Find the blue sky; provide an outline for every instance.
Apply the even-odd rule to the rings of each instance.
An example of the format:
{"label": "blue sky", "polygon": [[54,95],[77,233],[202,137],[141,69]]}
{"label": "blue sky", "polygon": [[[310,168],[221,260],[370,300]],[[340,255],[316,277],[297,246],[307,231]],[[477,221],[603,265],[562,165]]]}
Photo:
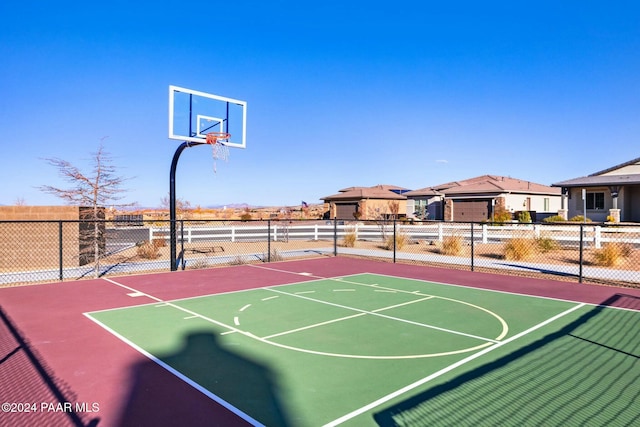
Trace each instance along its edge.
{"label": "blue sky", "polygon": [[177,194],[195,206],[243,203],[263,205],[314,203],[346,186],[392,184],[414,189],[486,174],[504,175],[545,184],[586,175],[640,156],[640,5],[631,1],[446,2],[412,1],[388,2],[342,1],[180,1],[84,3],[28,1],[0,3],[0,129],[2,185],[0,204],[10,205],[21,199],[29,205],[60,204],[59,200],[36,189],[40,184],[64,185],[42,158],[59,157],[84,168],[102,137],[122,175],[130,177],[125,201],[156,207],[168,193],[170,161],[179,142],[167,138],[168,85],[175,85],[248,101],[247,150],[234,149],[228,162],[220,162],[214,175],[210,148],[201,146],[185,149],[178,164]]}

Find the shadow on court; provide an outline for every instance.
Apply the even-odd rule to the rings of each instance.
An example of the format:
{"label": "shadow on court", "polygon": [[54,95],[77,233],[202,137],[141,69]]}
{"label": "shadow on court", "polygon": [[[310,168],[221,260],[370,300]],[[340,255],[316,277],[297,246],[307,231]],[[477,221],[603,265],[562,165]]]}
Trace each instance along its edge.
{"label": "shadow on court", "polygon": [[57,378],[52,370],[30,344],[0,306],[0,400],[3,405],[0,414],[0,426],[21,426],[51,425],[60,426],[87,427],[98,426],[99,418],[88,419],[87,412],[100,409],[77,401],[75,393],[59,378]]}
{"label": "shadow on court", "polygon": [[640,313],[606,308],[612,306],[640,310],[640,297],[617,294],[560,329],[513,352],[375,413],[374,418],[379,426],[500,425],[633,425],[640,420],[640,388],[636,386],[640,381]]}
{"label": "shadow on court", "polygon": [[238,408],[266,426],[291,426],[280,402],[276,376],[268,367],[227,350],[219,344],[215,335],[209,332],[198,332],[186,335],[183,348],[174,354],[158,355],[159,360],[216,396],[231,406],[231,411],[222,408],[182,380],[167,374],[167,370],[154,361],[146,360],[132,367],[132,384],[126,406],[118,426],[157,426],[178,425],[201,426],[242,426],[250,424],[231,412]]}

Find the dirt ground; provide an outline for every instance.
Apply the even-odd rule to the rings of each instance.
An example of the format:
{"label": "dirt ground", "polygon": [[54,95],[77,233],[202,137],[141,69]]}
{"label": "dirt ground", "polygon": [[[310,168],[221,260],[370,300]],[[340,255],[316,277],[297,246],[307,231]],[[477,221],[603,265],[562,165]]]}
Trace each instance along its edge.
{"label": "dirt ground", "polygon": [[[579,257],[581,256],[577,247],[572,249],[559,249],[546,252],[536,251],[528,258],[520,261],[550,264],[557,264],[576,265],[580,262]],[[474,256],[478,258],[484,258],[504,260],[505,244],[491,243],[483,244],[479,243],[474,245]],[[412,253],[427,253],[437,255],[442,255],[440,245],[427,242],[419,242],[406,245],[397,251]],[[628,257],[620,258],[619,263],[609,268],[623,270],[640,271],[640,249],[634,249]],[[375,242],[357,241],[355,248],[378,250],[384,248],[381,242]],[[594,249],[586,248],[584,254],[584,265],[597,266],[594,254]],[[457,256],[467,257],[471,257],[471,246],[464,246],[461,251]]]}
{"label": "dirt ground", "polygon": [[[215,256],[239,256],[251,254],[267,254],[267,242],[213,242],[208,244],[185,244],[185,258],[192,259],[205,258]],[[528,258],[521,261],[551,264],[561,264],[578,265],[580,254],[577,248],[559,249],[546,252],[536,251]],[[291,240],[287,242],[271,242],[272,257],[280,252],[296,250],[309,250],[333,247],[333,241],[326,240],[308,241]],[[474,244],[474,256],[479,258],[504,259],[504,243]],[[440,244],[421,241],[422,242],[408,244],[397,251],[412,253],[442,254]],[[624,270],[640,271],[640,250],[635,249],[626,257],[621,257],[618,264],[608,268]],[[386,250],[381,242],[365,241],[357,241],[353,248],[367,250]],[[115,255],[121,260],[125,258],[129,261],[141,261],[145,259],[137,255],[137,248],[133,248]],[[594,256],[594,249],[585,249],[584,260],[584,265],[597,266]],[[165,246],[158,249],[157,259],[169,259],[169,248]],[[471,257],[471,247],[465,245],[457,256]],[[180,244],[177,252],[181,250]],[[341,240],[337,244],[342,245]]]}

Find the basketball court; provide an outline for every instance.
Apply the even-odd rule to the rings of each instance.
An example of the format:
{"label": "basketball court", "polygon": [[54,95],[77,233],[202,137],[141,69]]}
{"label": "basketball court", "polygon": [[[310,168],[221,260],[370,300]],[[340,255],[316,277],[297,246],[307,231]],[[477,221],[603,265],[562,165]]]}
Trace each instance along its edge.
{"label": "basketball court", "polygon": [[[564,425],[568,424],[631,425],[638,417],[640,336],[640,291],[350,259],[325,257],[311,260],[102,279],[0,289],[3,312],[25,342],[21,344],[10,332],[3,333],[2,376],[12,385],[3,389],[3,401],[81,402],[77,423],[66,414],[39,410],[26,413],[2,412],[2,425],[58,418],[75,425],[176,425],[232,425],[305,426],[337,425],[380,426],[405,425]],[[46,373],[45,378],[24,351],[31,351]],[[17,376],[29,378],[27,391]],[[97,403],[98,411],[85,411]]]}

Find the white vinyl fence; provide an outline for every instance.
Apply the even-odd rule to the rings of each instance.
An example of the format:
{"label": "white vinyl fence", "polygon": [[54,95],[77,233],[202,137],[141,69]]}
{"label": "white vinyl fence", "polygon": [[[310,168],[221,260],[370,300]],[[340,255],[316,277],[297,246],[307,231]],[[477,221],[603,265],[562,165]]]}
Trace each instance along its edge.
{"label": "white vinyl fence", "polygon": [[[255,226],[237,225],[215,227],[196,225],[177,229],[177,239],[189,243],[204,241],[235,242],[266,241],[269,236],[271,241],[298,240],[314,241],[323,240],[331,241],[335,237],[342,238],[349,233],[355,233],[357,240],[380,241],[389,236],[393,236],[394,224],[366,224],[360,223],[335,225],[332,221],[322,223],[299,225],[288,225],[275,224]],[[438,222],[415,225],[396,224],[396,232],[404,234],[410,239],[416,241],[441,241],[448,236],[458,236],[468,240],[473,236],[475,242],[487,243],[502,242],[516,237],[549,238],[566,245],[577,245],[580,241],[580,224],[572,225],[514,224],[500,226],[485,224],[454,223]],[[598,249],[606,242],[625,243],[640,246],[640,227],[619,227],[596,225],[582,225],[582,240],[584,244]],[[149,242],[158,239],[169,239],[169,227],[150,227],[149,232]]]}

